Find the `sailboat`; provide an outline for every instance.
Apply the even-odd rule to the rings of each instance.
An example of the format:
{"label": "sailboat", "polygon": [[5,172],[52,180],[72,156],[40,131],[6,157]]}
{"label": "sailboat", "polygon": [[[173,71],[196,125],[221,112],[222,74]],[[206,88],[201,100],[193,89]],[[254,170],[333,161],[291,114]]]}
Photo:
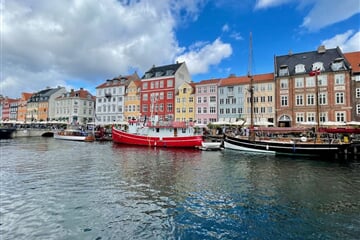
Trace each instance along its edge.
{"label": "sailboat", "polygon": [[[316,107],[316,114],[317,124],[314,133],[315,137],[309,138],[304,135],[300,137],[284,138],[277,136],[274,138],[262,138],[256,137],[256,131],[254,127],[254,94],[253,77],[251,73],[251,67],[249,67],[248,76],[250,79],[250,86],[248,90],[250,93],[250,107],[251,111],[250,118],[251,119],[248,136],[235,136],[231,134],[225,134],[224,139],[224,148],[249,152],[254,153],[261,153],[283,155],[295,155],[318,156],[325,158],[328,156],[334,157],[344,153],[351,145],[351,143],[331,138],[321,139],[319,131],[319,109],[318,104]],[[305,130],[303,129],[298,129],[283,127],[281,128],[267,128],[267,131],[271,133],[281,133],[282,136],[285,132],[292,133],[297,132],[297,136],[300,132]],[[316,95],[318,95],[318,76],[322,72],[317,70],[309,73],[315,76],[316,86]],[[252,36],[250,33],[250,43],[249,66],[251,66]],[[319,102],[316,99],[316,105]]]}

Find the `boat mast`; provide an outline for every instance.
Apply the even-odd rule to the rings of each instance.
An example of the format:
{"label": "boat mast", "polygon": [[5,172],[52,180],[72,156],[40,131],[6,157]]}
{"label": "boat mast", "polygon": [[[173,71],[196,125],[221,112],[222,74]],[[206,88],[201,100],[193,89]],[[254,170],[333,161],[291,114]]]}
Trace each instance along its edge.
{"label": "boat mast", "polygon": [[315,89],[316,95],[316,127],[315,131],[316,135],[316,142],[320,142],[320,135],[319,131],[320,125],[319,102],[319,93],[318,80],[318,76],[320,73],[320,69],[316,69],[315,72],[315,83],[316,91]]}
{"label": "boat mast", "polygon": [[250,79],[250,85],[248,90],[250,93],[250,130],[249,139],[250,141],[254,141],[255,140],[254,123],[254,88],[253,84],[252,67],[252,32],[250,32],[249,54],[248,67],[248,76]]}

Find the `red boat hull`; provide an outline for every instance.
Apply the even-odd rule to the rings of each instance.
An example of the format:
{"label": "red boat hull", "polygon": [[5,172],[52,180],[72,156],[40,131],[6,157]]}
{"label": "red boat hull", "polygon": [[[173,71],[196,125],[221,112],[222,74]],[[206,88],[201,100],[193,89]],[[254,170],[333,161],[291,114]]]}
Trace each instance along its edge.
{"label": "red boat hull", "polygon": [[128,133],[114,128],[112,128],[112,138],[113,142],[117,143],[135,145],[145,146],[158,147],[201,147],[203,139],[201,135],[190,136],[168,137],[151,137]]}

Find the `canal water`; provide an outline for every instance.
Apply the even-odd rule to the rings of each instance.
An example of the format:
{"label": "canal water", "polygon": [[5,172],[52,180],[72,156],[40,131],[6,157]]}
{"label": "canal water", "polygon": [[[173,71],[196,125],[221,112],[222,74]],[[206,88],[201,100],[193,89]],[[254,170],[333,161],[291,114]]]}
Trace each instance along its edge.
{"label": "canal water", "polygon": [[17,239],[82,239],[228,239],[360,239],[360,162],[343,163],[249,154],[229,150],[217,151],[207,151],[123,146],[108,142],[83,143],[34,137],[1,141],[0,150],[0,236],[0,240]]}

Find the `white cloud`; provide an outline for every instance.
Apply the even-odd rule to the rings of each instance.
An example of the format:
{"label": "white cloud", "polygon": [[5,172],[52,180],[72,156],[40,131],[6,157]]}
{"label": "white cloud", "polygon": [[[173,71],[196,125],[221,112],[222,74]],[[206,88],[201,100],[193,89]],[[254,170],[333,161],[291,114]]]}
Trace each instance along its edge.
{"label": "white cloud", "polygon": [[313,5],[310,11],[304,19],[301,26],[306,28],[311,31],[315,31],[328,26],[335,23],[343,21],[347,19],[360,12],[360,8],[359,3],[355,0],[344,0],[340,1],[336,0],[310,0],[304,2]]}
{"label": "white cloud", "polygon": [[117,76],[121,74],[134,73],[129,71],[138,70],[139,75],[155,64],[168,64],[174,62],[177,55],[182,52],[183,47],[179,46],[174,32],[178,23],[189,17],[196,19],[199,12],[205,1],[201,0],[194,1],[168,0],[151,1],[147,0],[129,0],[125,1],[109,0],[64,0],[60,1],[34,0],[14,0],[10,1],[1,1],[1,42],[2,52],[0,94],[12,97],[19,97],[22,91],[36,92],[48,86],[67,85],[65,81],[76,79],[86,85]]}
{"label": "white cloud", "polygon": [[278,6],[283,4],[286,3],[290,2],[292,0],[257,0],[256,2],[255,9],[260,9],[272,7]]}
{"label": "white cloud", "polygon": [[231,29],[230,28],[228,24],[224,24],[226,25],[223,25],[222,30],[223,32],[227,32]]}
{"label": "white cloud", "polygon": [[310,10],[304,18],[301,26],[311,31],[315,31],[328,26],[335,23],[343,21],[347,19],[360,12],[360,7],[359,3],[355,0],[340,0],[342,1],[334,0],[304,0],[300,1],[294,0],[257,0],[255,7],[255,9],[265,9],[291,3],[297,4],[299,9],[306,9],[310,6]]}
{"label": "white cloud", "polygon": [[194,48],[190,51],[185,53],[177,58],[178,61],[181,62],[185,61],[188,67],[190,73],[193,74],[207,73],[211,65],[215,65],[219,63],[224,59],[228,57],[232,54],[232,49],[230,44],[223,43],[220,39],[217,39],[213,42],[205,45],[201,44],[201,48]]}
{"label": "white cloud", "polygon": [[323,40],[321,44],[325,46],[327,47],[325,48],[332,48],[339,47],[343,52],[347,52],[360,51],[360,31],[354,33],[354,31],[353,30],[349,30],[344,33],[340,34],[339,34],[329,39],[325,40]]}

